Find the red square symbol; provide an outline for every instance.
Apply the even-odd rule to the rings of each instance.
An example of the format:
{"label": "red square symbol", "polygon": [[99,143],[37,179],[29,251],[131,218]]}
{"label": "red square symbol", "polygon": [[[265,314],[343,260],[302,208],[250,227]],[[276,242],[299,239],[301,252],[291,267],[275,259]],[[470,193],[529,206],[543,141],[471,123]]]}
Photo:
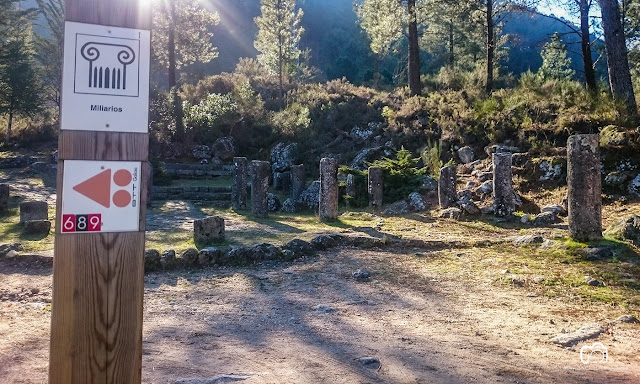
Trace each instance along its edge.
{"label": "red square symbol", "polygon": [[64,214],[62,220],[62,232],[75,232],[76,230],[76,215],[72,214]]}
{"label": "red square symbol", "polygon": [[90,232],[99,232],[101,229],[101,214],[89,214],[88,217],[88,229],[86,229]]}

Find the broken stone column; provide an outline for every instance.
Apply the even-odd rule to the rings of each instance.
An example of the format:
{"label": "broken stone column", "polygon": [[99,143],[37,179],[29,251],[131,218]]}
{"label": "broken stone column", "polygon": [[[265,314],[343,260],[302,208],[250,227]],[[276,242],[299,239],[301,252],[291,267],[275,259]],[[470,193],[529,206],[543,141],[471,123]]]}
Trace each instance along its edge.
{"label": "broken stone column", "polygon": [[224,241],[225,237],[225,222],[224,218],[217,216],[213,216],[211,217],[207,217],[203,219],[198,219],[194,220],[194,242],[197,244],[206,245]]}
{"label": "broken stone column", "polygon": [[235,210],[247,209],[247,157],[233,157],[234,168],[232,190],[232,208]]}
{"label": "broken stone column", "polygon": [[383,191],[383,172],[382,168],[378,167],[369,167],[368,172],[368,185],[369,207],[376,211],[382,209]]}
{"label": "broken stone column", "polygon": [[356,194],[356,188],[353,174],[348,174],[346,178],[345,187],[346,191],[346,195],[350,197],[351,198],[355,198]]}
{"label": "broken stone column", "polygon": [[506,217],[512,215],[515,210],[515,198],[512,183],[512,153],[493,153],[493,174],[494,214],[498,217]]}
{"label": "broken stone column", "polygon": [[0,184],[0,213],[2,213],[8,211],[9,201],[9,185],[7,184]]}
{"label": "broken stone column", "polygon": [[456,182],[456,168],[452,166],[447,166],[442,168],[441,167],[439,180],[438,185],[438,189],[439,205],[441,209],[445,209],[453,205],[457,201]]}
{"label": "broken stone column", "polygon": [[20,204],[20,223],[23,224],[27,221],[40,220],[48,220],[48,207],[46,201],[33,201],[29,202],[24,202]]}
{"label": "broken stone column", "polygon": [[291,199],[296,202],[305,189],[305,177],[304,164],[294,165],[290,166],[291,182]]}
{"label": "broken stone column", "polygon": [[338,171],[338,163],[337,159],[331,158],[322,158],[320,162],[320,182],[319,205],[319,220],[324,221],[335,220],[338,216],[338,200],[339,196],[337,175]]}
{"label": "broken stone column", "polygon": [[254,161],[252,163],[253,172],[252,173],[251,195],[252,211],[253,215],[257,217],[267,217],[268,213],[268,199],[269,181],[271,170],[271,166],[269,162],[265,161]]}
{"label": "broken stone column", "polygon": [[567,171],[568,193],[568,218],[571,237],[579,241],[599,240],[602,236],[602,221],[601,176],[599,142],[599,134],[581,134],[569,137],[567,144],[568,167]]}

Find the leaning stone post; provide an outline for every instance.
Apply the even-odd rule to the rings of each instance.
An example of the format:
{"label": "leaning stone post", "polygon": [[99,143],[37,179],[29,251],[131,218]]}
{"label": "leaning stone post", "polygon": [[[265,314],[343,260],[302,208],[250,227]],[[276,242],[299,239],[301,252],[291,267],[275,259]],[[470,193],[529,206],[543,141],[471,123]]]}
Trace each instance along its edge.
{"label": "leaning stone post", "polygon": [[369,167],[368,172],[368,185],[369,207],[376,211],[382,209],[383,191],[383,172],[382,168],[378,167]]}
{"label": "leaning stone post", "polygon": [[291,197],[293,201],[297,201],[300,196],[305,189],[305,177],[304,164],[294,165],[290,166],[291,180]]}
{"label": "leaning stone post", "polygon": [[232,190],[232,208],[235,210],[246,209],[247,205],[247,157],[233,157],[234,168]]}
{"label": "leaning stone post", "polygon": [[320,181],[319,204],[319,220],[324,221],[335,220],[338,216],[338,199],[339,195],[337,174],[338,170],[338,163],[337,159],[331,158],[322,158],[320,162]]}
{"label": "leaning stone post", "polygon": [[512,153],[495,153],[493,156],[493,174],[494,214],[498,217],[506,217],[512,215],[515,210],[515,198],[512,183]]}
{"label": "leaning stone post", "polygon": [[6,212],[8,210],[9,200],[9,185],[7,184],[0,184],[0,213]]}
{"label": "leaning stone post", "polygon": [[600,155],[598,134],[581,134],[569,137],[567,144],[568,167],[567,171],[568,193],[568,218],[571,237],[579,241],[599,240],[602,236],[602,213]]}
{"label": "leaning stone post", "polygon": [[441,167],[438,187],[439,205],[441,209],[445,209],[453,205],[457,199],[456,184],[456,168],[452,166],[447,166],[442,168]]}
{"label": "leaning stone post", "polygon": [[253,160],[252,165],[253,170],[252,177],[251,193],[252,211],[253,215],[257,217],[267,217],[268,207],[268,197],[269,181],[271,170],[270,162],[264,161],[257,161]]}

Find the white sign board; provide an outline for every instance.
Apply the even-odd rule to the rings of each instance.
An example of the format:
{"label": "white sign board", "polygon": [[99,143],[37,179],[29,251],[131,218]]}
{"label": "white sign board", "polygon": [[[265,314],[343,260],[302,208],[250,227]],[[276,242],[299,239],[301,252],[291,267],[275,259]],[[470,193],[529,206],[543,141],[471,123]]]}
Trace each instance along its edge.
{"label": "white sign board", "polygon": [[61,120],[61,129],[71,130],[148,133],[150,47],[150,31],[71,22],[66,21],[65,25]]}
{"label": "white sign board", "polygon": [[66,160],[64,163],[62,197],[61,233],[92,232],[131,232],[139,230],[140,207],[140,178],[141,162],[121,161],[100,161]]}

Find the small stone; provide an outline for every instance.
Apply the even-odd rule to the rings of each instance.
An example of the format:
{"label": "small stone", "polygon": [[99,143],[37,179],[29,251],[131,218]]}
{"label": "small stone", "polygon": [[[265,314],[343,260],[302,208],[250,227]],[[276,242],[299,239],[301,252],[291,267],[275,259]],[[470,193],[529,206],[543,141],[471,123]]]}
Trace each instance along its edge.
{"label": "small stone", "polygon": [[605,285],[604,284],[598,280],[588,275],[584,277],[585,283],[591,286],[597,287],[601,287]]}
{"label": "small stone", "polygon": [[590,246],[584,249],[580,249],[576,252],[581,255],[584,260],[591,261],[607,260],[614,257],[614,254],[611,248],[606,247],[602,246],[598,247],[592,247]]}
{"label": "small stone", "polygon": [[219,263],[222,253],[218,248],[214,247],[208,247],[200,250],[198,254],[198,263],[201,265],[206,265],[212,263]]}
{"label": "small stone", "polygon": [[474,152],[472,148],[468,146],[467,146],[460,148],[457,152],[458,156],[460,160],[463,164],[467,164],[473,162],[474,158]]}
{"label": "small stone", "polygon": [[493,181],[491,180],[487,180],[480,185],[476,191],[478,194],[483,195],[491,195],[493,192]]}
{"label": "small stone", "polygon": [[582,327],[576,331],[572,333],[566,334],[564,328],[562,331],[563,334],[555,337],[551,339],[552,342],[559,345],[567,347],[573,346],[581,341],[597,337],[598,336],[605,331],[605,328],[597,324],[592,324],[590,325],[586,325]]}
{"label": "small stone", "polygon": [[30,290],[33,295],[34,293],[34,295],[39,293],[41,291],[37,288],[33,288]]}
{"label": "small stone", "polygon": [[198,219],[194,220],[194,242],[197,244],[209,244],[224,241],[225,237],[225,219],[219,216],[214,216],[210,217],[207,217],[203,219]]}
{"label": "small stone", "polygon": [[363,357],[359,359],[360,364],[365,367],[367,368],[374,369],[378,369],[382,366],[380,362],[377,358],[373,357]]}
{"label": "small stone", "polygon": [[384,215],[395,216],[400,215],[407,214],[409,210],[409,205],[406,201],[402,200],[397,202],[393,203],[386,207],[384,211],[383,212]]}
{"label": "small stone", "polygon": [[520,222],[523,224],[527,224],[530,221],[531,217],[531,215],[529,214],[525,214],[520,218]]}
{"label": "small stone", "polygon": [[513,244],[518,246],[536,244],[542,244],[544,240],[542,236],[534,235],[523,235],[517,237],[513,240]]}
{"label": "small stone", "polygon": [[161,266],[161,257],[160,252],[156,249],[149,249],[145,251],[144,261],[145,263],[145,271],[153,271],[159,269]]}
{"label": "small stone", "polygon": [[6,258],[12,258],[18,255],[18,252],[14,250],[9,250],[5,255]]}
{"label": "small stone", "polygon": [[623,315],[614,320],[618,323],[640,323],[640,322],[637,318],[632,315]]}
{"label": "small stone", "polygon": [[535,226],[545,226],[562,222],[554,212],[542,212],[535,217],[531,223]]}
{"label": "small stone", "polygon": [[459,219],[462,213],[462,210],[458,208],[453,207],[445,209],[441,212],[440,217],[443,218],[455,219],[455,220]]}
{"label": "small stone", "polygon": [[160,260],[160,264],[161,264],[163,268],[167,269],[172,268],[175,266],[175,258],[176,254],[174,250],[167,250],[163,252],[162,253]]}
{"label": "small stone", "polygon": [[368,270],[364,269],[359,269],[352,273],[352,277],[357,280],[361,280],[360,281],[369,279],[371,277],[371,273]]}
{"label": "small stone", "polygon": [[426,204],[423,198],[419,193],[415,192],[413,192],[408,196],[410,208],[414,211],[419,212],[426,210]]}
{"label": "small stone", "polygon": [[268,193],[267,198],[267,208],[269,212],[274,212],[279,211],[282,205],[279,199],[276,195],[272,193]]}
{"label": "small stone", "polygon": [[474,202],[470,201],[460,201],[459,204],[463,211],[468,214],[472,215],[476,215],[480,213],[480,209]]}
{"label": "small stone", "polygon": [[551,205],[547,205],[541,208],[541,212],[551,212],[558,216],[566,216],[567,212],[565,208],[561,205],[557,204],[553,204]]}
{"label": "small stone", "polygon": [[313,307],[313,309],[314,311],[319,312],[326,314],[332,313],[335,311],[331,306],[324,304],[320,304]]}
{"label": "small stone", "polygon": [[544,282],[547,279],[543,276],[535,276],[533,279],[533,280],[536,284],[540,284]]}
{"label": "small stone", "polygon": [[193,248],[189,248],[183,252],[181,256],[182,260],[188,265],[190,265],[195,264],[198,260],[199,252],[197,249]]}

